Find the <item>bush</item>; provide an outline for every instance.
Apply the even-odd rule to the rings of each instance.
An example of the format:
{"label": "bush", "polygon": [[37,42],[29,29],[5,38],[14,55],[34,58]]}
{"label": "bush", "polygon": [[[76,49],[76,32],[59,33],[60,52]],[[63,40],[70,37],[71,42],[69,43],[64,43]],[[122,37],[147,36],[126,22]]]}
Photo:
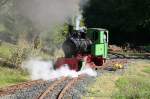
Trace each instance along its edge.
{"label": "bush", "polygon": [[14,64],[12,65],[16,67],[14,68],[20,68],[21,65],[23,61],[27,58],[30,51],[30,46],[28,42],[23,38],[21,37],[18,41],[18,45],[15,50],[13,50],[9,59],[9,62],[12,64]]}

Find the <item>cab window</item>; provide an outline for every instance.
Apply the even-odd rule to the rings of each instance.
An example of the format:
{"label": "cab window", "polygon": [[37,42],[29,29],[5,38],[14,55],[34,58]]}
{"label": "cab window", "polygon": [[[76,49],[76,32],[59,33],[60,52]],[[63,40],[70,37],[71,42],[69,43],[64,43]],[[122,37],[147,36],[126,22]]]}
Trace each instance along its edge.
{"label": "cab window", "polygon": [[93,39],[91,40],[96,41],[98,40],[98,31],[94,31],[93,34]]}
{"label": "cab window", "polygon": [[104,42],[108,42],[108,34],[105,30],[104,35]]}

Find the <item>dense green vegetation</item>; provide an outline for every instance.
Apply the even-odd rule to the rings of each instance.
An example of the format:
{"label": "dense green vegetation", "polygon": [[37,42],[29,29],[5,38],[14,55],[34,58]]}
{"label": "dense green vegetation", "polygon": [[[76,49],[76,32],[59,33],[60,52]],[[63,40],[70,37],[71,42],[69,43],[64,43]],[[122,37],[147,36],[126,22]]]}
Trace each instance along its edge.
{"label": "dense green vegetation", "polygon": [[117,1],[113,0],[90,0],[89,3],[89,5],[84,8],[84,12],[83,13],[87,27],[96,27],[107,28],[110,32],[110,39],[111,43],[119,44],[119,43],[123,44],[123,43],[127,42],[135,44],[149,44],[150,42],[149,37],[150,39],[150,28],[149,30],[150,22],[150,1],[148,0],[121,0]]}
{"label": "dense green vegetation", "polygon": [[[37,28],[30,19],[21,15],[20,14],[15,5],[17,0],[1,0],[0,3],[0,39],[7,42],[17,44],[19,39],[21,38],[22,34],[24,35],[26,40],[30,43],[32,43],[35,39],[37,36],[41,39],[42,43],[42,47],[45,48],[45,47],[50,49],[50,48],[52,49],[58,47],[60,47],[61,43],[64,41],[67,34],[67,28],[68,30],[67,24],[63,23],[65,24],[59,25],[59,24],[52,29],[53,28],[47,29],[42,29],[39,27]],[[53,52],[51,50],[49,51]]]}
{"label": "dense green vegetation", "polygon": [[[89,0],[87,6],[83,7],[83,13],[85,25],[88,27],[92,27],[105,28],[109,30],[110,32],[110,43],[121,44],[130,43],[135,45],[148,44],[150,43],[149,39],[150,37],[150,28],[149,30],[150,22],[150,1],[148,0],[123,0],[119,1],[109,0]],[[1,0],[0,3],[0,36],[3,35],[7,40],[12,42],[16,42],[19,37],[20,33],[26,33],[28,41],[33,41],[33,40],[37,34],[38,35],[43,34],[40,36],[42,40],[44,45],[49,46],[60,45],[64,40],[67,34],[67,24],[59,26],[61,25],[55,26],[57,27],[52,30],[38,30],[29,19],[25,17],[20,15],[15,8],[15,3],[13,3],[17,0]]]}

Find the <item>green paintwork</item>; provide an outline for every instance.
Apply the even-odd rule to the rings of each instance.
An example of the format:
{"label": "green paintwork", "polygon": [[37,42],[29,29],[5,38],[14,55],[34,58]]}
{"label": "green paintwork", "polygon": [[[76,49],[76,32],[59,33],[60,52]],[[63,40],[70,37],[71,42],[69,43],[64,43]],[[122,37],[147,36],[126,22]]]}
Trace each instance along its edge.
{"label": "green paintwork", "polygon": [[92,54],[96,56],[103,56],[104,58],[104,52],[105,48],[104,50],[104,44],[96,44],[92,45]]}
{"label": "green paintwork", "polygon": [[96,28],[90,28],[87,30],[87,34],[88,38],[90,38],[92,40],[93,44],[91,48],[91,54],[95,56],[102,56],[103,58],[107,58],[108,52],[108,30],[104,29]]}

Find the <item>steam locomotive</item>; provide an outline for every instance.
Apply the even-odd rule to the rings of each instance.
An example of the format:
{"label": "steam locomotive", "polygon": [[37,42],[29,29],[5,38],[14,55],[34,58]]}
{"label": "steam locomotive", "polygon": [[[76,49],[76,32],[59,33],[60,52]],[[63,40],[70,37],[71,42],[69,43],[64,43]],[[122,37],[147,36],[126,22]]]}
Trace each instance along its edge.
{"label": "steam locomotive", "polygon": [[62,65],[67,64],[71,70],[75,70],[78,71],[82,69],[84,64],[89,63],[87,64],[92,64],[89,66],[102,66],[105,61],[107,57],[108,49],[108,30],[99,28],[89,28],[85,31],[86,30],[76,30],[72,31],[68,37],[63,44],[62,48],[65,54],[65,56],[64,58],[60,58],[56,61],[55,68],[60,68]]}

